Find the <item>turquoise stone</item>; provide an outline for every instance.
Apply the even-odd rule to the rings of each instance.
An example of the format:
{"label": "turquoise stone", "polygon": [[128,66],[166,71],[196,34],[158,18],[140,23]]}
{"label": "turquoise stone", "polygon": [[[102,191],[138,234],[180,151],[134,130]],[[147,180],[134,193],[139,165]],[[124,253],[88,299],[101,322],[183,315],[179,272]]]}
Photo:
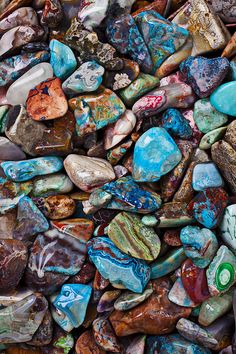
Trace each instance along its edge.
{"label": "turquoise stone", "polygon": [[166,110],[162,117],[162,127],[166,129],[170,134],[183,139],[187,139],[191,138],[192,134],[192,129],[190,125],[188,120],[176,109],[172,108]]}
{"label": "turquoise stone", "polygon": [[74,54],[72,50],[66,45],[62,43],[55,39],[51,39],[49,47],[50,47],[50,52],[51,56],[50,59],[50,63],[53,69],[54,75],[62,80],[66,79],[67,77],[71,75],[76,68],[77,64],[77,62]]}
{"label": "turquoise stone", "polygon": [[211,94],[210,99],[211,104],[215,107],[215,109],[222,113],[230,115],[236,117],[236,81],[232,81],[224,84],[220,86]]}
{"label": "turquoise stone", "polygon": [[187,257],[186,255],[183,247],[179,247],[172,250],[162,257],[158,258],[158,260],[157,260],[151,264],[151,279],[156,279],[168,274],[172,272],[178,268]]}
{"label": "turquoise stone", "polygon": [[199,304],[193,302],[193,301],[189,296],[184,287],[180,276],[175,282],[168,295],[169,300],[174,303],[180,306],[187,307],[195,307]]}
{"label": "turquoise stone", "polygon": [[230,67],[229,72],[227,76],[227,79],[230,81],[235,81],[236,79],[236,57],[234,57],[230,62]]}
{"label": "turquoise stone", "polygon": [[219,187],[223,186],[224,183],[219,171],[216,166],[213,162],[208,162],[210,163],[200,163],[195,166],[193,170],[192,183],[193,189],[196,191],[201,191],[205,189],[205,188],[214,187]]}
{"label": "turquoise stone", "polygon": [[233,251],[236,251],[236,204],[234,204],[227,207],[226,207],[222,221],[220,225],[221,236],[225,244],[229,246]]}
{"label": "turquoise stone", "polygon": [[191,259],[196,266],[200,268],[204,268],[208,266],[217,251],[218,247],[218,242],[216,237],[214,233],[210,230],[205,228],[201,229],[197,226],[186,226],[181,230],[180,237],[182,243],[185,251],[186,256]]}
{"label": "turquoise stone", "polygon": [[142,293],[148,282],[150,278],[150,269],[145,261],[136,259],[127,255],[119,250],[112,241],[107,238],[103,237],[96,237],[96,238],[88,242],[88,254],[91,260],[95,265],[100,274],[106,279],[109,279],[110,282],[122,285],[126,288],[134,292]]}
{"label": "turquoise stone", "polygon": [[[74,327],[68,316],[63,312],[53,306],[51,306],[51,312],[53,319],[63,330],[67,332],[71,332],[72,331]],[[57,294],[55,294],[50,297],[51,302],[53,303],[57,296]]]}
{"label": "turquoise stone", "polygon": [[132,172],[134,180],[138,182],[153,182],[158,180],[164,175],[171,171],[180,161],[182,157],[181,153],[178,147],[172,138],[169,134],[164,128],[154,127],[145,132],[137,141],[134,149],[133,164],[133,172]]}
{"label": "turquoise stone", "polygon": [[72,324],[74,328],[78,328],[83,322],[85,317],[87,308],[90,298],[92,291],[92,287],[88,285],[78,284],[66,284],[62,286],[60,294],[56,298],[53,302],[53,305],[58,309],[65,314]]}
{"label": "turquoise stone", "polygon": [[3,168],[4,172],[9,179],[17,182],[21,182],[29,180],[39,175],[44,175],[60,171],[63,167],[63,160],[59,157],[48,156],[44,157],[14,162],[16,161],[8,161],[1,163],[1,167]]}

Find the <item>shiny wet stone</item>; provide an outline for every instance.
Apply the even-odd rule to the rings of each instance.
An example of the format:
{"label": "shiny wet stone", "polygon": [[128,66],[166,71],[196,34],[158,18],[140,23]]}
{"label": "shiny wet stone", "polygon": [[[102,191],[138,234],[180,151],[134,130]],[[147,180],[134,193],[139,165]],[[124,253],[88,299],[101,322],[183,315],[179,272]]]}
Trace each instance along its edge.
{"label": "shiny wet stone", "polygon": [[187,139],[191,138],[192,134],[192,130],[190,125],[187,119],[185,119],[181,113],[177,110],[172,108],[166,110],[162,117],[162,127],[166,129],[170,134],[178,137],[183,139]]}
{"label": "shiny wet stone", "polygon": [[168,274],[172,272],[178,268],[186,258],[187,258],[183,247],[179,247],[179,248],[174,249],[169,252],[165,255],[161,257],[157,260],[151,264],[151,279],[154,279],[159,278]]}
{"label": "shiny wet stone", "polygon": [[210,101],[213,107],[218,111],[222,113],[230,115],[235,117],[236,115],[236,104],[235,106],[236,98],[236,89],[235,91],[236,85],[236,81],[232,81],[232,82],[225,83],[217,88],[216,89],[211,95],[210,97]]}
{"label": "shiny wet stone", "polygon": [[227,206],[225,209],[224,214],[222,221],[220,225],[220,233],[223,240],[226,244],[226,245],[230,247],[233,251],[236,250],[236,204],[232,204],[234,205]]}
{"label": "shiny wet stone", "polygon": [[210,162],[211,163],[204,163],[198,164],[194,167],[193,172],[192,182],[193,188],[196,191],[200,191],[210,187],[220,187],[224,185],[223,179],[222,178],[215,164]]}
{"label": "shiny wet stone", "polygon": [[54,39],[50,41],[50,65],[51,63],[53,69],[54,75],[62,80],[64,80],[73,73],[74,70],[76,69],[77,63],[75,56],[73,52],[69,47],[62,43],[57,40]]}

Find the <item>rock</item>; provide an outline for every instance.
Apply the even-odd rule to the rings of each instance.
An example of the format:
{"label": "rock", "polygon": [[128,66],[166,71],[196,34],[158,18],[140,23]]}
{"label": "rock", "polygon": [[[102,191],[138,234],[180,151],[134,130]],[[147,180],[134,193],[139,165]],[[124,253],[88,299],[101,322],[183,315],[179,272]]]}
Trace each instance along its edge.
{"label": "rock", "polygon": [[15,1],[11,1],[11,3],[7,3],[7,1],[3,1],[3,5],[2,3],[1,6],[4,5],[4,11],[1,11],[0,20],[1,20],[6,17],[10,14],[17,9],[23,7],[21,6],[25,6],[29,4],[29,1],[27,0],[13,0]]}
{"label": "rock", "polygon": [[151,279],[156,279],[164,276],[172,272],[178,268],[179,267],[180,267],[184,260],[187,258],[184,251],[183,246],[178,248],[173,249],[169,252],[168,252],[157,260],[151,264]]}
{"label": "rock", "polygon": [[184,287],[182,281],[180,277],[178,277],[170,291],[168,295],[168,299],[173,303],[183,307],[187,307],[195,308],[198,304],[193,301],[189,296]]}
{"label": "rock", "polygon": [[67,175],[60,173],[56,173],[58,174],[54,174],[48,175],[44,177],[36,177],[33,182],[32,196],[35,197],[46,197],[51,195],[64,194],[71,192],[74,186],[73,184]]}
{"label": "rock", "polygon": [[115,246],[112,241],[107,238],[103,237],[98,237],[88,242],[88,254],[91,260],[95,265],[100,273],[105,279],[109,279],[111,283],[116,283],[124,285],[128,289],[135,292],[142,293],[150,277],[150,269],[144,261],[140,260],[130,257],[123,253],[117,248]]}
{"label": "rock", "polygon": [[236,204],[232,204],[234,205],[227,206],[225,209],[224,214],[222,221],[220,225],[221,236],[225,244],[230,247],[233,251],[236,250]]}
{"label": "rock", "polygon": [[190,139],[192,135],[192,129],[187,119],[185,119],[181,113],[176,109],[172,108],[168,108],[165,112],[162,117],[162,127],[166,129],[170,134],[183,139]]}
{"label": "rock", "polygon": [[133,140],[131,139],[129,139],[121,143],[116,147],[115,147],[109,151],[108,151],[107,155],[107,159],[113,166],[119,163],[120,160],[124,157],[127,152],[131,147],[133,144]]}
{"label": "rock", "polygon": [[161,207],[155,214],[158,220],[158,226],[159,228],[174,227],[180,227],[191,224],[194,222],[194,218],[188,213],[187,208],[187,204],[184,202],[171,202],[167,203],[164,203]]}
{"label": "rock", "polygon": [[12,182],[6,179],[2,178],[0,178],[0,214],[4,214],[12,209],[16,207],[22,197],[29,194],[32,189],[32,182],[18,183]]}
{"label": "rock", "polygon": [[50,47],[50,63],[53,69],[54,75],[62,80],[64,80],[73,73],[76,68],[77,64],[77,62],[75,56],[73,52],[69,47],[55,39],[51,39],[49,47]]}
{"label": "rock", "polygon": [[70,277],[70,278],[69,282],[73,284],[85,284],[92,280],[93,279],[95,275],[96,269],[93,265],[93,264],[89,262],[85,262],[82,267],[80,271],[74,276]]}
{"label": "rock", "polygon": [[216,187],[221,187],[225,184],[217,168],[214,163],[210,162],[208,163],[201,163],[196,165],[193,170],[192,184],[195,191],[201,191],[205,189],[205,188]]}
{"label": "rock", "polygon": [[46,217],[52,220],[64,219],[69,217],[74,213],[76,208],[76,204],[74,200],[68,196],[66,195],[54,195],[46,198],[34,198],[34,201],[39,209],[41,210]]}
{"label": "rock", "polygon": [[51,314],[49,310],[47,310],[42,322],[37,330],[33,336],[31,341],[27,342],[27,344],[35,346],[42,346],[47,345],[52,341],[53,333],[53,322]]}
{"label": "rock", "polygon": [[235,92],[236,92],[235,88],[236,86],[236,81],[232,81],[221,85],[218,87],[216,89],[211,95],[210,97],[210,101],[213,107],[218,111],[225,114],[228,114],[235,117],[236,115],[236,107],[235,109],[236,96]]}
{"label": "rock", "polygon": [[186,226],[181,230],[180,237],[182,243],[187,257],[191,259],[196,266],[200,268],[206,268],[212,260],[218,248],[218,242],[215,234],[211,231],[205,228],[201,229],[197,226]]}
{"label": "rock", "polygon": [[96,91],[102,82],[102,80],[104,72],[104,68],[100,65],[98,64],[94,61],[89,61],[84,63],[65,81],[64,81],[62,86],[63,90],[66,94],[71,94],[89,92]]}
{"label": "rock", "polygon": [[222,3],[222,2],[218,0],[214,1],[210,0],[207,0],[207,2],[212,10],[218,15],[220,16],[223,21],[227,23],[236,22],[236,11],[231,0],[227,0]]}
{"label": "rock", "polygon": [[98,270],[96,270],[93,282],[93,289],[96,290],[101,291],[107,288],[110,283],[108,279],[106,279],[100,274]]}
{"label": "rock", "polygon": [[114,304],[114,308],[117,310],[124,311],[131,309],[137,306],[141,303],[145,301],[153,292],[152,286],[150,285],[148,285],[146,289],[142,294],[138,294],[131,292],[127,291],[122,293],[115,302]]}
{"label": "rock", "polygon": [[109,237],[118,248],[123,252],[136,258],[141,259],[148,261],[152,261],[157,258],[160,251],[160,240],[158,236],[155,232],[151,227],[147,227],[143,224],[138,216],[124,212],[117,215],[111,222],[108,227],[108,231],[107,232]]}
{"label": "rock", "polygon": [[86,354],[84,353],[91,354],[105,354],[105,351],[98,346],[94,339],[93,333],[92,330],[87,330],[79,337],[76,343],[75,350],[76,350],[76,354]]}
{"label": "rock", "polygon": [[224,114],[219,112],[215,109],[207,97],[206,99],[202,99],[197,101],[194,106],[194,120],[199,130],[204,133],[207,133],[227,123],[228,117]]}
{"label": "rock", "polygon": [[166,230],[163,236],[163,241],[168,245],[174,247],[178,247],[182,245],[182,243],[180,239],[180,233],[178,229],[170,229]]}
{"label": "rock", "polygon": [[114,310],[114,303],[121,293],[121,291],[119,290],[113,290],[109,291],[106,291],[101,297],[97,306],[97,312],[100,313],[105,313]]}
{"label": "rock", "polygon": [[235,32],[230,39],[229,37],[228,43],[224,49],[222,54],[222,58],[223,57],[229,58],[235,55],[236,53],[236,37]]}
{"label": "rock", "polygon": [[13,237],[13,233],[15,228],[16,218],[16,210],[14,209],[12,209],[4,215],[1,215],[0,218],[0,239],[12,239]]}
{"label": "rock", "polygon": [[122,346],[119,344],[112,327],[111,326],[111,325],[107,319],[99,318],[99,317],[93,321],[93,330],[94,338],[99,347],[106,351],[112,351],[110,352],[120,353],[122,350]]}
{"label": "rock", "polygon": [[53,77],[53,69],[49,63],[41,63],[36,65],[28,71],[17,80],[8,88],[6,97],[9,104],[13,105],[25,104],[28,96],[29,91],[39,84],[43,81]]}
{"label": "rock", "polygon": [[93,233],[94,227],[92,220],[80,218],[76,218],[74,219],[65,219],[61,221],[51,221],[51,225],[59,230],[59,231],[69,235],[77,238],[82,242],[86,243],[91,237]]}
{"label": "rock", "polygon": [[61,4],[60,0],[45,0],[45,5],[42,13],[41,20],[41,24],[48,26],[50,28],[54,28],[58,26],[62,20],[63,18],[63,13]]}
{"label": "rock", "polygon": [[224,140],[227,142],[236,150],[236,120],[233,121],[228,125],[225,136],[224,135]]}
{"label": "rock", "polygon": [[19,146],[13,143],[5,137],[1,136],[0,139],[0,155],[2,160],[12,160],[16,161],[18,160],[22,160],[26,158],[26,156],[23,151],[19,148]]}
{"label": "rock", "polygon": [[226,131],[227,127],[222,127],[213,130],[209,132],[203,136],[200,142],[199,147],[201,150],[205,150],[210,149],[213,144],[223,138],[224,135]]}
{"label": "rock", "polygon": [[136,333],[155,334],[160,335],[170,333],[175,327],[175,325],[179,318],[189,316],[191,309],[180,307],[170,302],[168,298],[168,294],[171,287],[170,281],[166,278],[163,278],[152,282],[153,292],[151,296],[144,302],[132,309],[127,311],[115,311],[111,314],[110,319],[112,325],[115,331],[117,336],[125,336]]}

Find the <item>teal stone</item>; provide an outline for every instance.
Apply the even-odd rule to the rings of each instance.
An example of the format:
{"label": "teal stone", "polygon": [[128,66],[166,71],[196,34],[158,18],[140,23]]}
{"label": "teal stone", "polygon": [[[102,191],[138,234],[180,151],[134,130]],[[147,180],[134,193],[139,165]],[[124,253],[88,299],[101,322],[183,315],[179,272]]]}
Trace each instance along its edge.
{"label": "teal stone", "polygon": [[[52,317],[55,322],[65,331],[67,332],[71,332],[74,328],[74,327],[68,316],[65,315],[65,313],[56,308],[52,305],[50,310],[51,310]],[[55,294],[50,297],[50,300],[53,304],[53,302],[56,298],[58,294]]]}
{"label": "teal stone", "polygon": [[53,69],[54,75],[62,80],[64,80],[73,73],[74,70],[76,69],[77,63],[75,56],[72,50],[66,45],[62,43],[55,39],[52,39],[49,46],[51,55],[50,59],[50,63]]}
{"label": "teal stone", "polygon": [[208,98],[204,98],[202,99],[197,101],[194,105],[194,110],[193,117],[196,124],[199,130],[204,133],[207,133],[215,129],[220,127],[226,123],[228,119],[224,112],[222,113],[217,111],[217,107],[214,108],[214,107]]}
{"label": "teal stone", "polygon": [[192,186],[195,191],[201,191],[205,189],[205,188],[214,187],[220,187],[224,185],[224,182],[221,176],[219,171],[216,166],[213,162],[209,162],[205,163],[200,163],[195,166],[193,170],[192,182]]}
{"label": "teal stone", "polygon": [[33,159],[26,160],[20,161],[10,161],[2,162],[0,165],[3,169],[6,176],[12,181],[21,182],[29,180],[35,177],[40,175],[44,175],[60,171],[63,167],[63,159],[59,157],[49,156],[45,157],[41,157]]}
{"label": "teal stone", "polygon": [[235,81],[236,79],[236,57],[234,57],[230,62],[230,66],[229,71],[227,77],[228,81]]}
{"label": "teal stone", "polygon": [[230,115],[236,117],[236,81],[231,81],[220,86],[212,93],[210,97],[210,101],[213,107],[218,111],[222,113]]}
{"label": "teal stone", "polygon": [[227,127],[227,126],[225,127],[221,127],[213,130],[204,135],[201,140],[199,144],[199,148],[202,150],[210,149],[213,144],[223,138],[224,134],[226,133]]}
{"label": "teal stone", "polygon": [[189,296],[184,287],[180,276],[175,282],[168,295],[169,300],[174,303],[180,306],[185,307],[195,307],[199,305],[193,301]]}
{"label": "teal stone", "polygon": [[192,135],[192,129],[190,125],[188,120],[176,109],[172,108],[168,108],[165,112],[162,117],[162,127],[166,129],[171,135],[184,139],[190,139]]}
{"label": "teal stone", "polygon": [[227,206],[224,212],[224,215],[222,221],[220,225],[221,236],[225,244],[231,248],[235,253],[236,249],[236,204],[232,204],[234,205]]}
{"label": "teal stone", "polygon": [[132,174],[135,181],[140,182],[154,182],[160,179],[161,177],[169,172],[181,161],[182,155],[178,147],[172,138],[169,134],[164,128],[155,127],[150,129],[143,134],[141,136],[136,143],[134,150],[133,163],[133,169]]}
{"label": "teal stone", "polygon": [[218,248],[218,242],[216,237],[214,233],[210,230],[205,228],[201,229],[197,226],[185,226],[181,231],[180,235],[180,239],[183,245],[186,256],[191,259],[196,266],[200,268],[206,268],[212,260]]}
{"label": "teal stone", "polygon": [[147,226],[152,227],[156,226],[158,223],[158,222],[157,218],[153,215],[146,215],[144,216],[143,216],[141,220],[143,224]]}
{"label": "teal stone", "polygon": [[162,257],[158,258],[158,260],[157,260],[151,264],[151,279],[156,279],[166,275],[172,272],[178,268],[183,262],[187,257],[186,255],[183,247],[179,247],[172,250]]}
{"label": "teal stone", "polygon": [[88,304],[91,296],[92,291],[92,287],[88,285],[78,284],[66,284],[62,286],[60,294],[56,298],[53,302],[53,305],[58,309],[65,314],[72,324],[74,328],[78,328],[84,321]]}

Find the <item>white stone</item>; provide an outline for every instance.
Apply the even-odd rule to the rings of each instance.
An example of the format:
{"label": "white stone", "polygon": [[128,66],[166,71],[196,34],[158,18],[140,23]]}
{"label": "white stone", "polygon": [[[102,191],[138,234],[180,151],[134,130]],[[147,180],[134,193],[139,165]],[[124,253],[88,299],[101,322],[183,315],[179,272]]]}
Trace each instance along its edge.
{"label": "white stone", "polygon": [[236,251],[236,203],[232,205],[228,206],[225,210],[222,222],[220,226],[221,234],[222,238],[227,245],[234,251]]}

